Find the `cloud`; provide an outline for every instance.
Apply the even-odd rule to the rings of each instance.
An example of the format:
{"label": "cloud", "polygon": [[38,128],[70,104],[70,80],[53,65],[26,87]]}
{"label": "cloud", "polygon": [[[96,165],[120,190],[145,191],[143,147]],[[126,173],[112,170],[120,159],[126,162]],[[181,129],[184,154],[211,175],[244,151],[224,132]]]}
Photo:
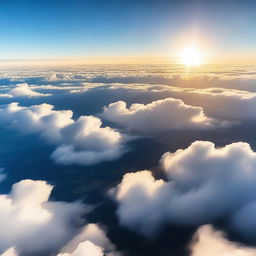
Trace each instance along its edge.
{"label": "cloud", "polygon": [[256,93],[251,93],[239,91],[220,89],[212,88],[205,90],[193,90],[176,93],[176,97],[179,97],[183,100],[188,104],[195,106],[199,106],[203,108],[206,115],[212,118],[217,118],[217,119],[233,121],[238,121],[255,120],[256,118],[254,111],[256,107]]}
{"label": "cloud", "polygon": [[53,152],[52,157],[57,163],[64,164],[77,164],[88,165],[95,164],[102,161],[111,160],[118,158],[125,152],[124,144],[125,136],[117,131],[108,127],[102,127],[102,123],[99,118],[92,116],[81,116],[76,120],[72,119],[73,113],[71,110],[58,111],[54,110],[52,105],[47,104],[35,105],[28,107],[22,107],[17,104],[19,103],[12,103],[0,109],[0,122],[7,124],[11,127],[27,133],[38,133],[49,142],[57,145],[57,149]]}
{"label": "cloud", "polygon": [[223,256],[227,255],[238,256],[252,256],[256,255],[256,249],[254,248],[244,246],[235,242],[232,242],[226,239],[223,233],[219,231],[214,230],[213,226],[206,225],[199,228],[194,238],[194,241],[191,246],[191,256]]}
{"label": "cloud", "polygon": [[121,255],[116,251],[115,247],[110,241],[107,237],[105,232],[96,224],[89,224],[84,227],[82,231],[69,242],[66,246],[62,248],[61,253],[56,256],[74,256],[78,255],[95,256],[116,256]]}
{"label": "cloud", "polygon": [[151,103],[146,105],[142,104],[132,104],[130,108],[127,108],[126,103],[122,101],[115,102],[104,108],[104,112],[100,115],[104,118],[108,120],[116,123],[130,130],[133,130],[141,132],[158,132],[173,129],[198,129],[213,128],[216,122],[216,120],[211,119],[205,116],[202,108],[198,107],[194,107],[189,105],[184,104],[181,100],[172,98],[167,98],[162,100],[154,101]]}
{"label": "cloud", "polygon": [[[119,256],[121,255],[107,237],[105,231],[96,224],[86,224],[80,233],[73,237],[60,251],[56,256],[79,256],[77,255],[86,256]],[[19,256],[19,254],[13,246],[5,252],[0,256]]]}
{"label": "cloud", "polygon": [[[256,94],[252,92],[232,89],[216,88],[194,89],[196,88],[182,88],[170,86],[158,85],[146,85],[136,84],[122,85],[121,89],[119,84],[113,84],[115,85],[103,86],[95,90],[102,93],[105,91],[108,92],[112,90],[112,96],[115,101],[118,99],[126,99],[127,102],[149,102],[149,100],[155,102],[160,102],[169,98],[173,98],[184,102],[184,106],[200,108],[205,116],[209,119],[214,119],[226,121],[240,122],[245,121],[251,121],[255,120],[254,110],[256,106]],[[112,107],[111,103],[106,109],[106,119],[115,122],[115,121],[121,125],[127,125],[127,119],[134,119],[135,111],[125,105],[125,103],[120,102],[116,102]],[[151,104],[142,105],[144,112]],[[115,120],[120,114],[121,120]],[[135,107],[138,104],[134,104]]]}
{"label": "cloud", "polygon": [[249,144],[240,142],[231,144],[221,148],[216,148],[213,143],[205,141],[196,141],[187,148],[178,150],[174,153],[165,153],[161,159],[161,164],[166,176],[166,180],[156,180],[150,171],[141,171],[124,175],[123,179],[115,191],[115,197],[118,204],[117,214],[121,224],[144,234],[152,234],[163,225],[167,223],[171,223],[196,226],[212,222],[221,218],[229,218],[231,227],[238,232],[248,231],[247,236],[254,234],[255,239],[255,222],[252,217],[255,208],[256,196],[255,185],[256,187],[256,153],[250,148]]}
{"label": "cloud", "polygon": [[[5,98],[22,97],[36,97],[49,96],[52,94],[46,94],[37,92],[33,90],[33,86],[29,86],[27,83],[24,83],[20,84],[16,84],[14,88],[12,87],[8,88],[8,91],[5,87],[5,93],[1,93],[0,96],[0,98]],[[37,88],[39,87],[34,87]]]}
{"label": "cloud", "polygon": [[84,206],[78,203],[71,203],[48,201],[53,187],[44,181],[23,180],[15,184],[14,184],[10,193],[0,195],[0,224],[1,228],[0,233],[0,252],[2,251],[9,250],[3,255],[15,255],[14,249],[7,249],[10,248],[16,248],[18,252],[27,255],[31,253],[35,254],[39,252],[51,252],[57,250],[67,241],[71,238],[75,231],[71,223],[78,221],[80,216],[84,210]]}
{"label": "cloud", "polygon": [[12,98],[14,96],[7,94],[0,94],[0,98]]}
{"label": "cloud", "polygon": [[85,241],[85,242],[80,243],[77,248],[76,248],[74,252],[70,253],[63,253],[57,255],[59,256],[75,256],[80,255],[97,256],[104,256],[104,252],[102,248],[94,244],[89,241]]}
{"label": "cloud", "polygon": [[141,72],[138,76],[137,72],[133,75],[125,70],[120,70],[119,75],[116,69],[115,77],[108,73],[103,76],[96,75],[89,80],[92,82],[108,84],[113,84],[118,83],[124,85],[140,84],[143,85],[160,85],[175,86],[181,88],[195,88],[202,89],[214,87],[230,89],[253,91],[255,92],[255,78],[256,80],[255,72],[247,72],[250,70],[246,70],[248,67],[243,70],[235,71],[235,67],[229,66],[229,69],[225,70],[221,69],[212,71],[213,69],[210,70],[202,68],[195,73],[184,73],[178,67],[171,71],[171,75],[168,69],[165,73],[162,69],[162,72],[157,73],[153,66],[152,69],[143,70],[144,66],[140,68]]}
{"label": "cloud", "polygon": [[17,84],[15,88],[11,89],[8,93],[10,95],[14,97],[22,97],[26,96],[31,97],[48,96],[52,94],[45,94],[37,92],[32,90],[28,84],[24,83],[22,84]]}

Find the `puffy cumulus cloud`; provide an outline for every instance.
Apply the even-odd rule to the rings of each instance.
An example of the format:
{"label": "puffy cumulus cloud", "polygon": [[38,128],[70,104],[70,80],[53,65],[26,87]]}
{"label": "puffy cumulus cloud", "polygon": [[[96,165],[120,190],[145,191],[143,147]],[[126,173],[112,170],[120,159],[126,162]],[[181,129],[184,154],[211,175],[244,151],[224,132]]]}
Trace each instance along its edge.
{"label": "puffy cumulus cloud", "polygon": [[[50,96],[51,94],[40,93],[33,90],[33,86],[29,86],[27,83],[23,83],[21,84],[17,84],[13,89],[12,87],[7,89],[5,89],[5,93],[1,93],[0,96],[0,98],[5,98],[22,97],[35,97]],[[35,87],[36,89],[41,87]]]}
{"label": "puffy cumulus cloud", "polygon": [[12,103],[0,109],[0,122],[7,124],[16,129],[29,133],[35,132],[39,133],[50,142],[57,144],[57,149],[53,152],[52,157],[55,161],[61,164],[77,164],[88,165],[97,163],[101,161],[115,159],[122,155],[125,151],[123,143],[125,139],[123,135],[117,131],[108,127],[102,127],[102,123],[99,118],[92,116],[82,116],[76,120],[72,119],[73,112],[69,110],[61,111],[54,110],[52,105],[46,104],[36,105],[28,107],[22,107],[17,104],[19,103]]}
{"label": "puffy cumulus cloud", "polygon": [[84,206],[78,203],[70,203],[49,201],[49,197],[52,190],[52,186],[43,181],[23,180],[15,184],[14,184],[10,193],[0,195],[0,224],[1,228],[0,233],[0,251],[6,251],[3,255],[8,256],[17,254],[14,251],[20,252],[24,255],[32,254],[36,254],[40,252],[49,252],[57,250],[71,238],[75,231],[72,223],[79,221],[80,216],[84,210]]}
{"label": "puffy cumulus cloud", "polygon": [[173,129],[182,129],[195,128],[199,129],[208,128],[214,127],[217,121],[206,117],[203,112],[203,109],[199,107],[195,107],[188,105],[184,104],[181,100],[172,98],[166,98],[166,99],[155,101],[151,103],[146,105],[142,104],[132,104],[128,109],[125,102],[121,101],[115,102],[104,108],[104,112],[100,115],[104,118],[108,120],[116,123],[130,130],[133,130],[141,132],[156,132]]}
{"label": "puffy cumulus cloud", "polygon": [[70,253],[63,253],[57,255],[59,256],[77,256],[81,255],[96,256],[104,256],[104,252],[102,248],[94,244],[89,241],[85,241],[85,242],[80,243],[77,248],[76,248],[74,252]]}
{"label": "puffy cumulus cloud", "polygon": [[213,226],[206,225],[199,228],[194,238],[194,241],[191,246],[191,256],[223,256],[227,255],[238,256],[252,256],[256,255],[256,248],[247,247],[237,243],[227,240],[222,232],[214,230]]}
{"label": "puffy cumulus cloud", "polygon": [[31,97],[45,96],[49,96],[51,94],[45,94],[34,91],[30,88],[28,84],[25,83],[21,84],[17,84],[15,88],[12,89],[7,93],[14,97],[22,97],[26,96]]}
{"label": "puffy cumulus cloud", "polygon": [[228,218],[232,227],[238,231],[245,233],[249,236],[253,234],[255,239],[255,221],[253,215],[255,209],[256,195],[256,154],[247,143],[234,143],[221,148],[216,148],[213,143],[205,141],[196,141],[187,148],[178,150],[174,153],[165,153],[161,159],[161,165],[166,174],[166,180],[156,180],[150,171],[141,171],[124,175],[123,180],[115,190],[114,195],[118,203],[118,208],[117,213],[121,224],[145,234],[151,234],[165,223],[173,223],[185,225],[199,225],[211,222],[220,218]]}
{"label": "puffy cumulus cloud", "polygon": [[79,255],[94,256],[115,256],[122,255],[116,251],[115,247],[110,241],[107,237],[105,232],[96,224],[89,224],[84,227],[84,228],[81,232],[81,233],[76,236],[61,250],[62,252],[56,256],[75,256]]}
{"label": "puffy cumulus cloud", "polygon": [[[74,237],[59,251],[62,251],[56,255],[59,256],[113,256],[120,256],[121,254],[116,250],[114,245],[110,241],[107,237],[105,231],[96,224],[87,224],[81,231],[79,234]],[[19,256],[19,254],[13,246],[5,252],[0,256]]]}
{"label": "puffy cumulus cloud", "polygon": [[106,160],[118,158],[123,151],[122,147],[122,143],[123,137],[120,133],[114,130],[109,127],[101,127],[102,123],[100,119],[92,116],[82,116],[76,121],[69,125],[65,127],[61,130],[62,139],[65,144],[58,147],[52,156],[57,162],[64,164],[69,164],[73,163],[82,164],[92,164],[97,163],[100,159],[101,161]]}
{"label": "puffy cumulus cloud", "polygon": [[129,173],[124,176],[122,181],[117,188],[115,196],[118,203],[118,207],[117,214],[119,218],[120,224],[127,227],[138,231],[145,234],[151,234],[162,224],[168,219],[168,214],[166,211],[168,200],[170,196],[171,191],[169,189],[169,185],[162,180],[155,180],[150,171],[141,171],[134,173]]}

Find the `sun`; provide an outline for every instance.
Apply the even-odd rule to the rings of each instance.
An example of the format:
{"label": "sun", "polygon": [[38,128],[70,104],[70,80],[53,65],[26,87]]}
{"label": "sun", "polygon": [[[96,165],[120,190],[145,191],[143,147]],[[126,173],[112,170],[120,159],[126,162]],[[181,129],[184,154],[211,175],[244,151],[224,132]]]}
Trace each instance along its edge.
{"label": "sun", "polygon": [[189,66],[196,66],[202,64],[201,55],[199,51],[193,46],[188,46],[182,51],[181,56],[181,60],[182,64]]}

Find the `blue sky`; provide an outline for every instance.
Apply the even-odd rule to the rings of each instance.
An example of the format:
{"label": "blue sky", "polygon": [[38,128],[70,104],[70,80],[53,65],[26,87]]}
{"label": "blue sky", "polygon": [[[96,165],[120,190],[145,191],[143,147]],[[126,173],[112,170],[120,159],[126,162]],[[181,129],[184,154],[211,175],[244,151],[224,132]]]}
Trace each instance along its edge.
{"label": "blue sky", "polygon": [[175,51],[181,37],[189,42],[194,32],[201,42],[218,54],[251,54],[255,53],[256,32],[255,28],[256,22],[256,17],[254,13],[255,3],[249,0],[243,1],[228,0],[218,1],[202,1],[183,0],[177,1],[157,0],[140,0],[134,1],[122,0],[44,0],[0,0],[0,29],[1,33],[0,48],[0,59],[26,59],[59,58],[105,57],[118,56],[159,56],[172,55]]}

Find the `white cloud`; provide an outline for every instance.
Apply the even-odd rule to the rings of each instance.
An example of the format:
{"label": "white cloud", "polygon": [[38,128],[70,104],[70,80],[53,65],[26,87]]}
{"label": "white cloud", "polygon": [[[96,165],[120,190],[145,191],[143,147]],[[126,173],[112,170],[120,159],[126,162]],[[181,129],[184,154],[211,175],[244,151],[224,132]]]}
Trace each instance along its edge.
{"label": "white cloud", "polygon": [[65,164],[77,163],[78,164],[92,164],[96,163],[100,160],[102,161],[110,159],[115,159],[119,157],[123,153],[123,149],[121,144],[123,139],[122,135],[118,132],[114,130],[109,127],[101,127],[102,123],[100,119],[92,116],[82,116],[76,121],[69,125],[65,127],[61,130],[62,140],[65,144],[58,147],[52,156],[57,162]]}
{"label": "white cloud", "polygon": [[214,228],[209,225],[204,226],[200,227],[195,236],[194,241],[191,246],[191,256],[226,256],[230,255],[235,256],[256,256],[256,249],[254,248],[244,246],[235,242],[232,242],[226,239],[223,233],[219,231],[214,230]]}
{"label": "white cloud", "polygon": [[89,224],[84,227],[84,229],[76,236],[62,249],[62,253],[61,253],[56,256],[76,256],[80,255],[93,256],[102,256],[106,255],[109,256],[120,255],[115,249],[115,247],[110,241],[107,237],[105,232],[96,224]]}
{"label": "white cloud", "polygon": [[22,107],[17,104],[19,103],[12,103],[0,109],[0,122],[7,124],[16,129],[24,132],[31,133],[35,132],[39,133],[51,143],[57,144],[57,148],[52,155],[52,158],[57,162],[61,164],[77,164],[88,165],[97,163],[102,161],[115,159],[121,156],[125,150],[123,144],[125,139],[123,134],[109,127],[102,127],[102,123],[99,118],[92,116],[81,116],[76,120],[72,119],[73,112],[69,110],[61,111],[53,110],[53,106],[48,104],[44,104],[27,107]]}
{"label": "white cloud", "polygon": [[188,225],[197,225],[209,223],[219,218],[226,217],[230,219],[231,226],[239,232],[244,230],[244,223],[247,223],[247,231],[250,230],[247,234],[255,233],[255,222],[252,217],[255,204],[242,212],[243,207],[247,207],[252,203],[256,202],[256,154],[247,143],[234,143],[221,148],[215,148],[214,143],[203,141],[196,141],[187,148],[183,150],[179,150],[174,153],[165,153],[162,157],[161,161],[162,167],[166,174],[167,181],[155,179],[150,171],[144,171],[125,174],[122,181],[116,189],[115,196],[118,203],[118,209],[117,213],[121,224],[145,234],[151,234],[157,229],[166,223],[173,222],[177,224]]}
{"label": "white cloud", "polygon": [[199,107],[195,107],[188,105],[184,104],[181,100],[172,98],[166,98],[166,99],[155,101],[151,103],[146,105],[142,104],[132,104],[130,108],[127,108],[126,103],[122,101],[115,102],[104,108],[104,112],[100,115],[104,118],[108,120],[116,123],[130,130],[133,130],[141,132],[156,132],[168,130],[173,129],[196,129],[213,128],[217,121],[206,117],[203,112],[203,109]]}
{"label": "white cloud", "polygon": [[[21,83],[23,84],[16,84],[14,88],[12,87],[8,88],[8,91],[5,87],[5,93],[1,93],[0,96],[0,98],[5,98],[22,97],[36,97],[49,96],[52,94],[46,94],[37,92],[33,90],[33,88],[33,86],[31,86],[26,83]],[[39,85],[38,87],[34,87],[35,88],[37,89],[40,88]]]}
{"label": "white cloud", "polygon": [[45,94],[37,92],[32,90],[28,84],[24,83],[22,84],[17,84],[15,88],[11,89],[8,93],[10,95],[14,97],[22,97],[26,96],[31,97],[45,96],[49,96],[51,94]]}
{"label": "white cloud", "polygon": [[[121,254],[116,250],[114,245],[110,241],[107,237],[105,231],[96,224],[87,224],[81,231],[79,234],[74,237],[59,251],[62,251],[56,255],[59,256],[120,256]],[[11,248],[4,252],[1,256],[19,256],[19,255],[14,247]]]}
{"label": "white cloud", "polygon": [[104,256],[104,252],[102,248],[94,244],[89,241],[85,241],[85,242],[80,243],[76,249],[71,253],[62,253],[57,255],[60,256],[80,256],[84,255],[89,256]]}
{"label": "white cloud", "polygon": [[39,252],[46,251],[50,252],[58,249],[67,241],[71,238],[75,231],[71,224],[73,222],[78,221],[80,216],[84,210],[84,206],[78,203],[70,203],[49,201],[49,197],[52,190],[52,186],[43,181],[23,180],[15,184],[14,184],[10,193],[6,195],[4,194],[0,195],[0,224],[1,228],[0,233],[0,251],[9,250],[3,255],[15,255],[14,248],[25,254],[33,253],[35,254]]}

